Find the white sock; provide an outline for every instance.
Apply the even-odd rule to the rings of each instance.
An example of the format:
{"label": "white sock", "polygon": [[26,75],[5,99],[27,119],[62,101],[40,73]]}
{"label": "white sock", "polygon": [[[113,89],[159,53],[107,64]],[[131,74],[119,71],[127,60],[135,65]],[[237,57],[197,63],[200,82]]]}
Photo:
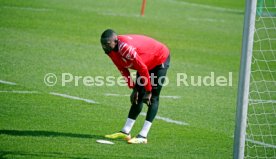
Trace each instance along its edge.
{"label": "white sock", "polygon": [[127,120],[122,130],[122,132],[129,134],[135,122],[135,120],[128,118],[127,119]]}
{"label": "white sock", "polygon": [[152,123],[146,120],[144,123],[144,125],[142,129],[139,134],[140,135],[144,137],[147,137],[147,135],[151,127]]}

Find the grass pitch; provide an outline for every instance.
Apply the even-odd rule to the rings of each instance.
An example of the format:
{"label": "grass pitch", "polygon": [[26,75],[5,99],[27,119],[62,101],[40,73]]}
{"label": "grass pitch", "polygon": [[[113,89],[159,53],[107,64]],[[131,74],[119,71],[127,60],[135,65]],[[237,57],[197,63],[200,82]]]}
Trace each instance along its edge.
{"label": "grass pitch", "polygon": [[[62,0],[38,1],[31,0],[27,1],[5,0],[0,2],[0,45],[1,55],[0,79],[17,83],[17,85],[0,84],[0,146],[0,158],[189,158],[219,158],[232,158],[232,151],[239,62],[241,46],[243,18],[243,3],[237,0],[205,1],[201,5],[201,1],[159,0],[148,1],[144,17],[139,16],[141,1],[117,0],[87,1],[66,1]],[[119,97],[106,96],[105,93],[122,94],[130,94],[130,90],[126,87],[114,86],[86,86],[79,82],[77,87],[73,81],[62,87],[61,80],[62,73],[70,73],[76,76],[121,76],[110,60],[103,52],[99,42],[100,33],[107,28],[112,28],[120,34],[134,33],[149,35],[167,44],[171,51],[171,66],[168,72],[170,84],[162,89],[162,96],[180,96],[180,99],[161,98],[158,116],[189,123],[188,127],[160,120],[155,120],[148,137],[149,144],[145,145],[129,145],[123,141],[114,141],[116,145],[103,145],[96,143],[96,139],[102,139],[103,135],[119,131],[124,124],[130,106],[128,97],[123,96]],[[233,86],[215,87],[176,86],[177,73],[185,73],[190,76],[206,76],[213,72],[218,76],[228,76],[229,71],[233,73]],[[55,92],[83,98],[95,100],[99,104],[92,104],[81,101],[50,95],[49,92]],[[55,73],[58,78],[57,84],[52,87],[46,86],[43,80],[46,73]],[[139,116],[131,135],[135,135],[141,130],[145,116]],[[27,94],[9,92],[9,91],[36,91],[39,93]]]}

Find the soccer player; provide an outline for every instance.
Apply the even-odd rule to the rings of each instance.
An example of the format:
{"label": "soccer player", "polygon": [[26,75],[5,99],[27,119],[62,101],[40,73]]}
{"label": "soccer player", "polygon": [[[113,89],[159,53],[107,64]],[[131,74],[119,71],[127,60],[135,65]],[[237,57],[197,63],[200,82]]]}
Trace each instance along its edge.
{"label": "soccer player", "polygon": [[[170,56],[169,49],[163,44],[152,38],[142,35],[128,34],[130,35],[117,35],[112,29],[107,29],[102,33],[101,38],[101,44],[104,51],[111,59],[121,73],[125,78],[129,87],[133,90],[130,96],[131,105],[128,116],[124,126],[120,132],[104,136],[107,138],[114,139],[118,139],[118,138],[127,140],[129,144],[134,144],[147,143],[147,136],[150,129],[153,121],[157,113],[159,104],[159,98],[160,92],[166,76],[167,70],[169,67],[170,60]],[[131,139],[130,132],[134,124],[136,119],[140,113],[143,107],[143,103],[147,104],[148,108],[146,119],[144,123],[143,127],[139,134],[135,137]],[[136,78],[136,82],[134,83],[131,77],[128,69],[137,70]]]}

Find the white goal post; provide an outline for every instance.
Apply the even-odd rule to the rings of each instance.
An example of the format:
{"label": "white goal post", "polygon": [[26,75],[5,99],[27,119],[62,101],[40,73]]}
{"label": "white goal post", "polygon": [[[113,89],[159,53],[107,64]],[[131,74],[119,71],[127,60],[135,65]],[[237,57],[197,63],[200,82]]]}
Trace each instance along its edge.
{"label": "white goal post", "polygon": [[240,64],[239,82],[237,102],[235,135],[234,138],[234,148],[233,159],[253,158],[276,158],[276,13],[276,0],[246,0],[246,7],[244,21],[244,25],[242,47],[242,52]]}

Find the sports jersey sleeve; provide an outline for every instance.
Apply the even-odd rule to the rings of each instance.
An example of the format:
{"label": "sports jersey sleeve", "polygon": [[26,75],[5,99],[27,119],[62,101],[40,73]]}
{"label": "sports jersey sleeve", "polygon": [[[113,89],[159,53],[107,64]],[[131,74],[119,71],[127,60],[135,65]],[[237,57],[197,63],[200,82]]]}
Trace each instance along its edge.
{"label": "sports jersey sleeve", "polygon": [[126,68],[117,67],[122,75],[125,79],[128,85],[128,87],[132,89],[133,87],[134,89],[135,84],[132,79],[130,73],[128,69]]}
{"label": "sports jersey sleeve", "polygon": [[131,67],[135,69],[139,74],[142,79],[141,79],[144,85],[146,91],[151,91],[152,89],[149,73],[147,66],[144,64],[141,58],[137,53],[135,48],[125,43],[122,43],[119,47],[119,51],[123,57],[127,60],[131,61],[132,62],[132,66]]}

